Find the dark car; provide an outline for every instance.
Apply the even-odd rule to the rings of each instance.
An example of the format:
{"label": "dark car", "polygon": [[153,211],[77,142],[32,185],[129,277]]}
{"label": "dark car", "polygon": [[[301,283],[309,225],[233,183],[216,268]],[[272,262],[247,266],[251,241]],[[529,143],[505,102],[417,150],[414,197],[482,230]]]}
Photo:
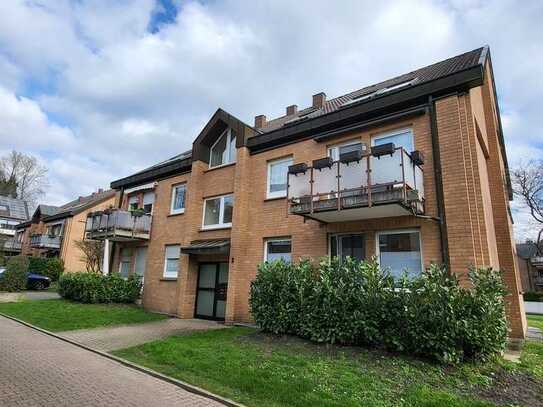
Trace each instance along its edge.
{"label": "dark car", "polygon": [[[50,286],[51,282],[50,278],[39,274],[33,273],[27,273],[27,289],[34,290],[41,290],[46,289]],[[5,271],[5,267],[0,267],[0,280],[2,279]]]}

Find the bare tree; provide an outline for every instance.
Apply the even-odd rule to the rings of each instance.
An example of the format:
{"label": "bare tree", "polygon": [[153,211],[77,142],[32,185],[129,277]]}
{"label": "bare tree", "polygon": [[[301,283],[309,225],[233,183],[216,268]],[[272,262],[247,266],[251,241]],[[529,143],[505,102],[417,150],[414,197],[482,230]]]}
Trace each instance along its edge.
{"label": "bare tree", "polygon": [[45,193],[45,189],[48,187],[47,168],[40,164],[35,157],[17,151],[13,151],[0,159],[0,194],[8,195],[28,201],[33,207],[39,198]]}
{"label": "bare tree", "polygon": [[85,263],[86,269],[87,272],[100,273],[102,264],[103,258],[104,245],[102,241],[86,240],[79,240],[75,242],[76,247],[80,249],[83,254],[81,258]]}
{"label": "bare tree", "polygon": [[532,218],[541,225],[536,244],[539,251],[543,229],[543,160],[533,160],[526,163],[521,163],[518,167],[513,170],[512,175],[514,189],[514,193],[521,198],[522,202],[527,206],[530,211]]}

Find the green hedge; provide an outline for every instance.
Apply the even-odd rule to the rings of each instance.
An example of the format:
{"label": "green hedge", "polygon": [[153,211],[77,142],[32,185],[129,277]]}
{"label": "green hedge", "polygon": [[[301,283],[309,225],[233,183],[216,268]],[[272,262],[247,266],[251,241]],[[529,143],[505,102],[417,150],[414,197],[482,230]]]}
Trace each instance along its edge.
{"label": "green hedge", "polygon": [[277,334],[292,334],[318,342],[380,347],[395,351],[425,355],[446,363],[456,363],[465,359],[486,359],[500,352],[505,348],[507,333],[504,297],[506,291],[499,272],[489,269],[471,270],[469,274],[473,288],[467,289],[460,287],[458,280],[434,264],[419,278],[396,281],[388,274],[381,271],[376,261],[358,262],[349,258],[341,264],[326,259],[316,266],[308,261],[292,264],[281,261],[260,264],[256,279],[252,282],[250,302],[252,314],[258,324],[263,330]]}
{"label": "green hedge", "polygon": [[55,258],[29,257],[29,261],[28,272],[34,273],[46,276],[50,278],[53,282],[58,280],[60,276],[64,271],[64,266],[62,260]]}
{"label": "green hedge", "polygon": [[0,280],[0,291],[8,291],[12,292],[19,291],[26,289],[27,281],[28,258],[25,256],[19,255],[10,258],[7,263],[6,268]]}
{"label": "green hedge", "polygon": [[525,292],[523,295],[524,301],[543,302],[543,292]]}
{"label": "green hedge", "polygon": [[125,280],[115,273],[106,276],[96,273],[80,272],[82,273],[67,273],[62,275],[59,280],[58,292],[64,298],[85,303],[133,303],[139,298],[141,291],[142,285],[139,279],[131,277]]}

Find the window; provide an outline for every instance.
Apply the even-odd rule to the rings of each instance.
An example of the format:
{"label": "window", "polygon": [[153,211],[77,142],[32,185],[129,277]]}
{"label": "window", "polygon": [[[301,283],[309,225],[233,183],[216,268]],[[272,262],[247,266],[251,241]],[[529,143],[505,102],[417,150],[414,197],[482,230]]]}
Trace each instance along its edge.
{"label": "window", "polygon": [[293,159],[290,157],[286,158],[272,161],[268,163],[267,190],[267,199],[272,198],[285,197],[287,192],[288,167],[293,164]]}
{"label": "window", "polygon": [[152,212],[155,196],[154,192],[150,191],[149,192],[145,192],[143,196],[143,210],[145,214],[151,214]]}
{"label": "window", "polygon": [[128,278],[129,275],[132,268],[132,257],[133,253],[131,248],[122,248],[120,252],[119,273],[122,278]]}
{"label": "window", "polygon": [[164,272],[163,274],[164,278],[177,278],[179,270],[180,245],[167,245],[165,248],[165,259]]}
{"label": "window", "polygon": [[139,205],[139,200],[137,195],[133,195],[128,197],[128,210],[130,211],[134,211],[138,209]]}
{"label": "window", "polygon": [[339,234],[330,236],[330,257],[339,257],[341,261],[347,257],[351,257],[354,259],[361,261],[365,259],[365,240],[363,234]]}
{"label": "window", "polygon": [[204,203],[203,229],[209,229],[225,227],[230,227],[232,224],[233,202],[233,195],[228,195],[220,197],[206,199]]}
{"label": "window", "polygon": [[181,184],[172,186],[171,208],[170,213],[175,214],[184,213],[185,208],[185,204],[186,184]]}
{"label": "window", "polygon": [[56,225],[52,225],[47,228],[47,235],[51,237],[56,237],[60,236],[62,227],[62,224],[54,224]]}
{"label": "window", "polygon": [[394,143],[395,147],[403,147],[410,154],[414,149],[413,133],[411,129],[400,129],[402,130],[397,130],[383,134],[377,135],[372,138],[372,145],[376,146],[385,144],[390,143]]}
{"label": "window", "polygon": [[235,162],[236,158],[236,137],[232,133],[230,129],[226,129],[213,145],[210,150],[210,159],[209,166],[210,168]]}
{"label": "window", "polygon": [[420,237],[419,231],[409,230],[405,231],[390,231],[377,233],[377,252],[381,269],[387,269],[395,279],[400,277],[405,270],[409,276],[415,277],[422,273],[422,261]]}
{"label": "window", "polygon": [[265,240],[265,245],[264,260],[271,262],[277,260],[282,259],[288,262],[292,261],[291,260],[291,239],[287,238],[276,238],[272,239]]}
{"label": "window", "polygon": [[339,160],[341,154],[350,152],[355,151],[366,151],[366,146],[359,140],[352,140],[347,142],[332,146],[328,148],[328,155],[335,161]]}

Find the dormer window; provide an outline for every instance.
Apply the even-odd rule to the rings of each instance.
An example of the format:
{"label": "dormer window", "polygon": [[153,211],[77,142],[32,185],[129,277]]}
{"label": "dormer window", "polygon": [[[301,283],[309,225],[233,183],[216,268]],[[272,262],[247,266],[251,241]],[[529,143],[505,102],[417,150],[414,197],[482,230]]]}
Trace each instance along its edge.
{"label": "dormer window", "polygon": [[209,164],[210,168],[228,164],[236,161],[236,136],[232,134],[231,130],[227,128],[221,135],[213,145],[210,150],[210,159]]}

